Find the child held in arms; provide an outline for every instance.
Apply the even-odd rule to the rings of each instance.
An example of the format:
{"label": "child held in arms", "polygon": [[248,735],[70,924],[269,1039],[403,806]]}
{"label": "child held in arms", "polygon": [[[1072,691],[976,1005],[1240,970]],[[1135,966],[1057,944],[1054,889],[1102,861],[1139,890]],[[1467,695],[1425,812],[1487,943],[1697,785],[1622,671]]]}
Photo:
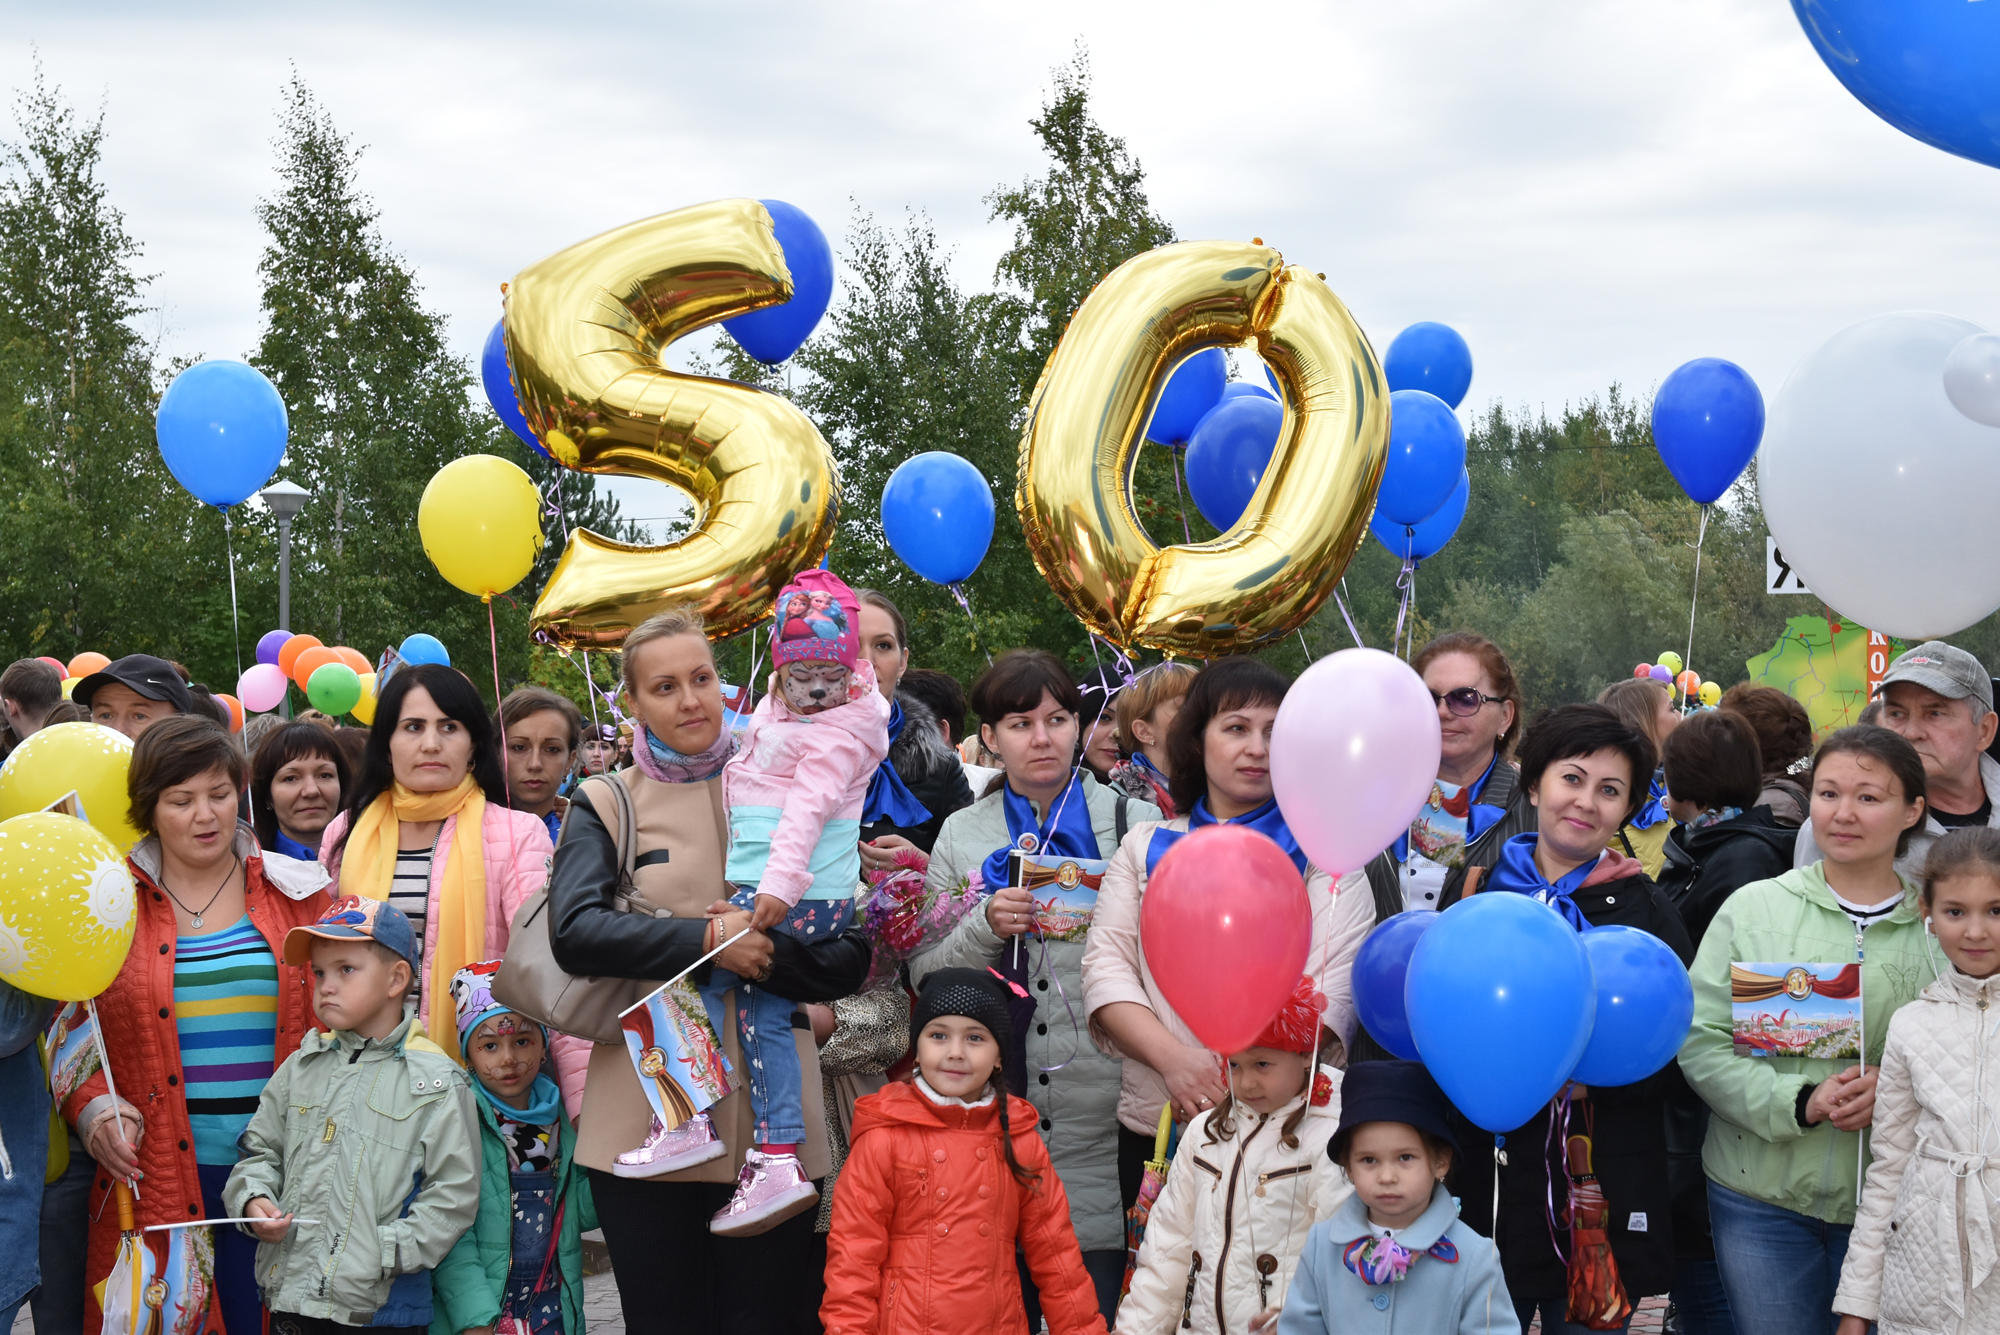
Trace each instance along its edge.
{"label": "child held in arms", "polygon": [[229,1213],[260,1220],[246,1227],[260,1240],[254,1268],[274,1335],[324,1335],[345,1326],[417,1331],[433,1321],[431,1271],[473,1221],[480,1187],[476,1114],[465,1074],[404,1009],[418,961],[418,943],[407,916],[388,902],[350,896],[337,900],[315,925],[294,928],[285,939],[286,963],[311,966],[316,1014],[329,1031],[310,1031],[265,1087],[223,1194]]}
{"label": "child held in arms", "polygon": [[461,1050],[473,1077],[481,1135],[481,1186],[477,1219],[432,1274],[437,1313],[432,1335],[454,1335],[467,1331],[496,1331],[504,1335],[583,1335],[581,1233],[597,1226],[589,1186],[582,1170],[573,1164],[574,1138],[555,1082],[540,1072],[549,1041],[543,1026],[494,1002],[490,985],[502,962],[494,959],[459,970],[451,984]]}
{"label": "child held in arms", "polygon": [[[834,938],[846,928],[861,874],[858,846],[862,808],[870,780],[887,753],[889,708],[859,647],[858,602],[850,587],[826,569],[801,571],[780,593],[775,609],[774,690],[757,705],[740,750],[723,771],[730,833],[726,867],[734,907],[750,910],[752,927],[812,942]],[[710,1231],[723,1236],[757,1235],[816,1205],[818,1197],[797,1156],[806,1132],[800,1069],[791,1029],[796,1002],[718,968],[699,992],[718,1033],[726,1023],[725,1002],[733,997],[753,1116],[753,1140],[730,1202],[711,1219]],[[656,1144],[669,1130],[617,1159],[621,1169],[662,1157]],[[719,947],[719,919],[712,919],[707,948]]]}

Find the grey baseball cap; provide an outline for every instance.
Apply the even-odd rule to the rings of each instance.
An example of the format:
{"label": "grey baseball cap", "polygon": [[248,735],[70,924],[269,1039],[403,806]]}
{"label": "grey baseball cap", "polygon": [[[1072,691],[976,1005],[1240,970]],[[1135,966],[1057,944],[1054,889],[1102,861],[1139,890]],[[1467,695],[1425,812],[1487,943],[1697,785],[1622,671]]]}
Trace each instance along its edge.
{"label": "grey baseball cap", "polygon": [[1943,642],[1934,640],[1925,642],[1901,654],[1892,662],[1877,691],[1878,695],[1890,685],[1905,682],[1921,686],[1949,699],[1975,698],[1989,711],[1994,707],[1993,680],[1982,663],[1969,652]]}

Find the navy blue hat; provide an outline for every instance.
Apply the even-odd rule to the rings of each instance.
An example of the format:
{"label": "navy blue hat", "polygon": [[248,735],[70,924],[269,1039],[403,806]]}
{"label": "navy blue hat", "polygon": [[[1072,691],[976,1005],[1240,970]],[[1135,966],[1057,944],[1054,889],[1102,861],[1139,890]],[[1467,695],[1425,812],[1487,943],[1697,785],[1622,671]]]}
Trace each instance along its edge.
{"label": "navy blue hat", "polygon": [[1359,1062],[1349,1066],[1341,1082],[1341,1113],[1338,1128],[1328,1144],[1329,1157],[1340,1164],[1355,1128],[1368,1123],[1389,1122],[1408,1124],[1459,1150],[1448,1117],[1450,1103],[1422,1062],[1397,1060]]}

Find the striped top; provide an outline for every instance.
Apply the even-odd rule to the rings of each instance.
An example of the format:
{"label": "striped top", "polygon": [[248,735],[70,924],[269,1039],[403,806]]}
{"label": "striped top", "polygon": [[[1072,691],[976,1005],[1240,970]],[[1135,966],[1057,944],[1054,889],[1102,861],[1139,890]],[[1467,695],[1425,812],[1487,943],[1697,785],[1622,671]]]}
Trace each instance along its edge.
{"label": "striped top", "polygon": [[[419,849],[399,849],[388,901],[408,918],[420,956],[425,938],[431,871],[435,847]],[[418,1002],[422,996],[424,970],[416,968],[408,998],[412,1002]]]}
{"label": "striped top", "polygon": [[247,914],[230,927],[207,935],[177,937],[174,968],[174,1012],[197,1165],[230,1166],[238,1161],[237,1141],[257,1109],[260,1093],[274,1072],[278,974],[277,959]]}

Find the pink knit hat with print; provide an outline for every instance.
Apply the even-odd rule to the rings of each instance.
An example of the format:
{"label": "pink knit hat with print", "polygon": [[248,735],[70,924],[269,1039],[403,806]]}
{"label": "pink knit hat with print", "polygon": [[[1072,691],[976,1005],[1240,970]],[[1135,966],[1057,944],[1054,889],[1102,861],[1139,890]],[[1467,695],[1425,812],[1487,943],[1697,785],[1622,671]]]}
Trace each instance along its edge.
{"label": "pink knit hat with print", "polygon": [[858,602],[849,585],[823,567],[802,571],[780,592],[775,609],[773,658],[776,668],[800,661],[835,662],[853,672],[859,659]]}

